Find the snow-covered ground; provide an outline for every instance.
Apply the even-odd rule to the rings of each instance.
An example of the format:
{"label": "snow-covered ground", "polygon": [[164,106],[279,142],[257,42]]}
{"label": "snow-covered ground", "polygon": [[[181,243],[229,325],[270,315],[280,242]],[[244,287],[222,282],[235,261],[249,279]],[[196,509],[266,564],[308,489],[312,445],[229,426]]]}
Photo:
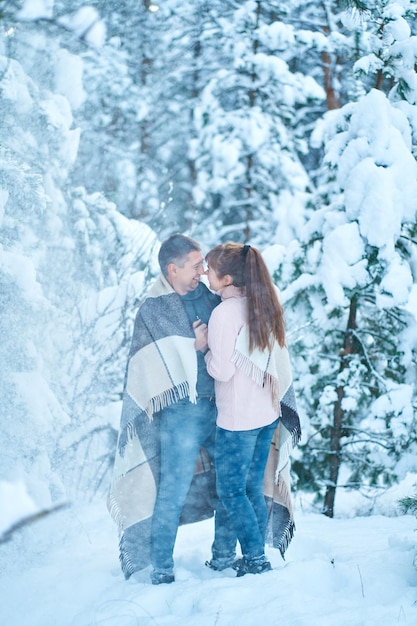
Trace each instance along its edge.
{"label": "snow-covered ground", "polygon": [[249,626],[394,626],[398,624],[417,625],[417,572],[413,565],[417,535],[417,519],[412,515],[392,517],[375,516],[331,519],[310,512],[296,511],[297,532],[283,562],[277,550],[266,549],[274,567],[272,572],[236,578],[232,569],[222,573],[211,572],[203,563],[209,557],[213,530],[212,520],[180,528],[176,549],[176,583],[169,585],[151,586],[148,569],[125,581],[119,568],[116,531],[102,499],[89,504],[80,504],[50,515],[29,526],[0,547],[0,625],[5,626]]}

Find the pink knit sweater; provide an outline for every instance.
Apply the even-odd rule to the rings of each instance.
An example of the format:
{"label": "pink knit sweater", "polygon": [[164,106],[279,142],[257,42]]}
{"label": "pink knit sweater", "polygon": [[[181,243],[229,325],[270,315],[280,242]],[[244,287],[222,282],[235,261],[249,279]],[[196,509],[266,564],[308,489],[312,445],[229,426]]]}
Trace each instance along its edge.
{"label": "pink knit sweater", "polygon": [[215,380],[216,402],[218,410],[217,425],[225,430],[252,430],[272,423],[278,416],[273,406],[270,389],[258,385],[232,362],[236,339],[242,327],[246,322],[246,298],[238,287],[229,286],[219,292],[223,300],[212,312],[208,326],[208,339],[209,351],[205,357],[208,371]]}

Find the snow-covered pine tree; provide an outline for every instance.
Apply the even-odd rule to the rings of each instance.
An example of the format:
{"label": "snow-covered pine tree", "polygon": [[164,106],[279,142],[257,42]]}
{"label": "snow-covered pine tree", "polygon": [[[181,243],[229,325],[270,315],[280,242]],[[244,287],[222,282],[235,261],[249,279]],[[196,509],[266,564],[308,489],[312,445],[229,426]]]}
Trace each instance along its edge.
{"label": "snow-covered pine tree", "polygon": [[[288,287],[284,293],[288,310],[292,312],[291,326],[298,329],[293,339],[297,374],[305,390],[300,397],[310,421],[305,430],[306,439],[300,464],[296,464],[303,485],[310,485],[324,500],[324,513],[333,517],[337,487],[367,490],[372,495],[416,467],[417,424],[414,417],[417,331],[415,310],[410,311],[409,298],[416,271],[416,228],[417,166],[414,156],[416,146],[415,119],[415,38],[410,27],[415,25],[416,12],[411,3],[383,2],[362,17],[362,39],[368,42],[366,53],[352,66],[352,75],[357,82],[357,100],[325,115],[316,128],[312,144],[324,147],[325,157],[316,177],[317,193],[310,215],[299,241],[289,248],[286,268],[282,268],[280,278]],[[372,75],[377,88],[370,89]]]}
{"label": "snow-covered pine tree", "polygon": [[299,72],[292,72],[280,55],[283,46],[282,31],[275,19],[274,9],[278,10],[280,3],[247,1],[238,6],[228,20],[221,21],[225,58],[229,59],[215,74],[204,89],[194,115],[197,136],[191,145],[190,153],[196,164],[197,182],[194,191],[196,205],[200,207],[201,225],[197,232],[208,232],[210,239],[250,240],[261,245],[269,240],[278,223],[290,238],[294,234],[292,224],[303,209],[309,189],[309,178],[301,162],[300,156],[305,150],[303,132],[297,132],[297,124],[301,130],[303,116],[308,107],[324,98],[324,93],[315,80]]}
{"label": "snow-covered pine tree", "polygon": [[82,107],[75,113],[75,119],[82,130],[79,153],[72,176],[73,184],[84,186],[90,193],[99,190],[117,205],[119,211],[129,217],[152,221],[159,211],[160,182],[165,168],[164,164],[158,164],[152,139],[158,122],[155,104],[159,95],[152,90],[160,85],[160,77],[154,67],[154,58],[160,55],[159,47],[163,38],[164,20],[158,11],[153,12],[149,8],[150,3],[126,0],[119,3],[100,3],[99,9],[106,24],[107,38],[99,53],[91,47],[80,51],[84,66],[84,85],[86,97]]}
{"label": "snow-covered pine tree", "polygon": [[[0,57],[0,95],[2,115],[0,119],[0,267],[1,297],[0,326],[2,339],[0,353],[1,381],[0,410],[2,425],[0,436],[3,451],[0,466],[2,476],[11,482],[18,478],[26,483],[33,501],[42,508],[70,494],[81,474],[83,488],[92,490],[96,484],[98,455],[108,458],[107,437],[114,439],[119,415],[117,402],[122,389],[128,342],[124,340],[132,322],[133,308],[143,287],[148,271],[152,271],[151,256],[155,235],[149,228],[125,218],[101,195],[87,195],[83,189],[72,189],[68,183],[69,174],[77,155],[79,131],[74,125],[69,100],[54,90],[65,86],[61,59],[65,52],[46,31],[34,35],[30,25],[21,23],[5,56]],[[72,448],[76,460],[71,471],[61,463],[71,446],[82,440],[78,453]],[[65,58],[75,61],[70,74],[75,80],[83,63],[73,55]],[[35,61],[44,57],[43,73]],[[95,445],[95,433],[101,437],[100,445]],[[22,54],[26,72],[18,61]],[[74,81],[73,97],[78,87]]]}
{"label": "snow-covered pine tree", "polygon": [[163,238],[172,232],[190,229],[194,220],[192,190],[195,177],[194,164],[188,153],[189,140],[193,133],[192,121],[196,98],[211,74],[223,62],[217,24],[220,3],[201,0],[192,3],[167,0],[161,4],[148,1],[125,0],[119,3],[108,3],[101,9],[108,25],[108,42],[98,56],[89,51],[84,54],[87,99],[76,118],[83,130],[74,181],[90,190],[100,187],[124,214],[145,221]]}

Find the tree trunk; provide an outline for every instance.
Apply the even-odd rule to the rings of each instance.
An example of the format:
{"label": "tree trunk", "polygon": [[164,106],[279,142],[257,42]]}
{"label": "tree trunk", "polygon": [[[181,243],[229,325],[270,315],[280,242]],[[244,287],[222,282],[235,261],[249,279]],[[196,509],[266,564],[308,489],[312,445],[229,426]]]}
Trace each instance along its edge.
{"label": "tree trunk", "polygon": [[[194,42],[193,49],[194,70],[193,72],[192,99],[190,109],[190,128],[194,129],[194,114],[195,104],[200,94],[199,89],[199,67],[202,49],[200,37],[201,37],[201,29],[195,35],[196,38]],[[190,158],[187,160],[189,176],[189,187],[187,192],[188,198],[188,213],[192,216],[190,226],[193,225],[192,220],[196,210],[193,194],[193,190],[196,184],[197,178],[197,170],[195,160]]]}
{"label": "tree trunk", "polygon": [[[334,515],[334,505],[336,493],[338,477],[342,459],[341,454],[341,442],[344,417],[344,411],[342,407],[342,403],[344,396],[344,389],[341,385],[336,388],[337,400],[334,406],[333,419],[333,425],[331,429],[330,444],[330,460],[329,481],[325,495],[323,513],[327,516],[332,518]],[[343,371],[347,367],[349,367],[349,358],[354,352],[354,332],[356,328],[357,298],[354,294],[351,300],[347,328],[345,334],[343,348],[340,353],[341,357],[341,362],[339,372]]]}
{"label": "tree trunk", "polygon": [[327,110],[332,110],[340,108],[341,104],[340,100],[340,96],[336,93],[333,84],[334,85],[332,64],[330,55],[326,52],[323,52],[322,55],[323,64],[324,82],[324,86],[326,94],[326,98]]}
{"label": "tree trunk", "polygon": [[[253,154],[248,154],[246,161],[246,192],[248,201],[246,205],[245,217],[244,240],[246,242],[251,238],[251,227],[250,225],[253,217],[252,196],[253,188],[252,180],[253,158]],[[254,71],[252,71],[251,76],[252,87],[249,91],[249,103],[250,109],[254,107],[256,99],[256,83],[257,77]],[[261,13],[261,2],[258,0],[256,8],[256,21],[255,30],[257,30],[259,26],[259,21]],[[257,35],[254,40],[252,48],[254,55],[258,52],[259,42]]]}

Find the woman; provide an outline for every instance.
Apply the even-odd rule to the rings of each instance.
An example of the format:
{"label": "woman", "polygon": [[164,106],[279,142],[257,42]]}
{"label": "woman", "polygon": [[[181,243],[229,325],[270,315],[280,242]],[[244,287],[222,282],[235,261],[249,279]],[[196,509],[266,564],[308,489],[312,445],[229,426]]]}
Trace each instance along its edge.
{"label": "woman", "polygon": [[[278,378],[280,356],[285,345],[285,331],[283,310],[278,300],[277,293],[267,268],[259,251],[252,246],[229,242],[215,247],[206,256],[210,288],[221,296],[222,302],[212,313],[208,327],[208,350],[205,356],[208,371],[215,380],[217,409],[216,444],[215,457],[218,495],[227,513],[222,519],[218,514],[212,560],[206,564],[213,569],[220,570],[230,566],[237,570],[238,577],[250,573],[264,573],[272,568],[264,553],[267,513],[263,489],[264,474],[271,443],[280,413]],[[243,558],[233,563],[236,537],[239,541]]]}

